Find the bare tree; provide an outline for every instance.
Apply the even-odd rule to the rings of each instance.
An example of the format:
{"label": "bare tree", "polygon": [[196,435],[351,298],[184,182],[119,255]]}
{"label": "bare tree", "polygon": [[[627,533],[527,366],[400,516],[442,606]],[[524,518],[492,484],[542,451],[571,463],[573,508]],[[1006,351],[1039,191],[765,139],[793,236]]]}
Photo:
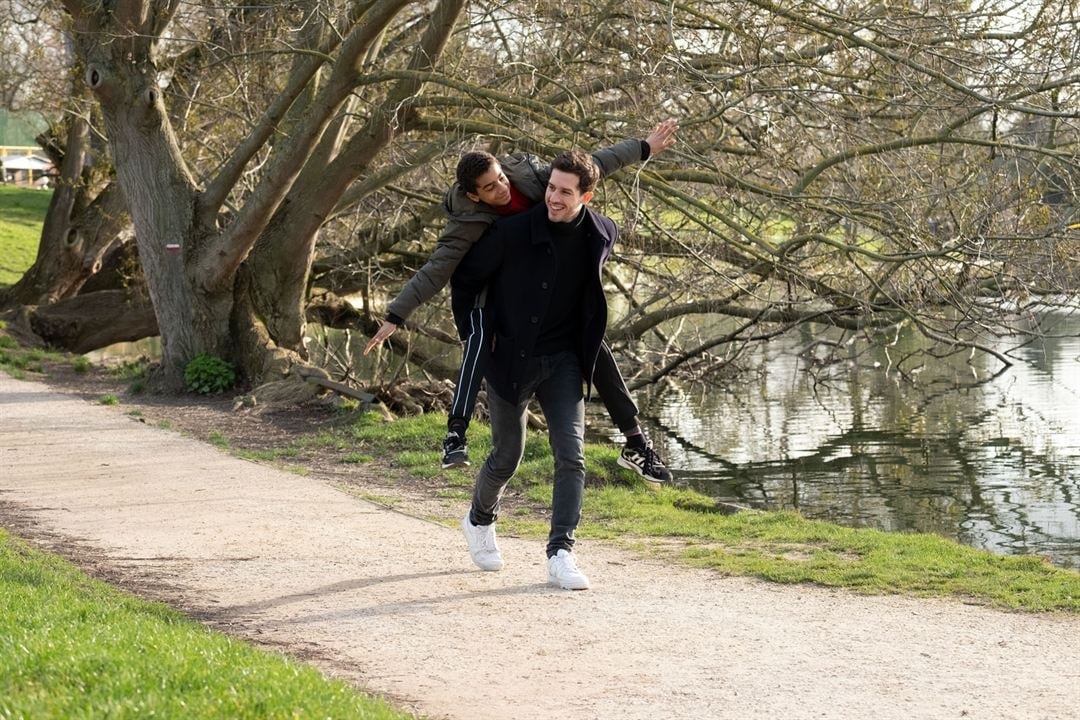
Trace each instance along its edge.
{"label": "bare tree", "polygon": [[[333,205],[374,155],[394,137],[421,82],[410,77],[359,96],[371,105],[369,118],[339,152],[323,151],[342,112],[363,80],[365,59],[394,31],[413,44],[399,48],[393,59],[411,72],[430,71],[450,35],[463,1],[442,0],[432,7],[402,0],[350,3],[338,8],[319,2],[300,3],[281,10],[295,12],[295,61],[273,92],[263,91],[268,102],[248,119],[245,136],[214,170],[198,181],[185,155],[163,97],[162,54],[167,46],[184,44],[184,38],[166,34],[182,4],[178,2],[69,2],[63,4],[71,16],[76,47],[86,69],[86,84],[99,101],[119,183],[132,217],[142,267],[162,338],[166,379],[175,386],[187,361],[201,351],[235,359],[252,379],[283,368],[294,348],[273,342],[258,311],[259,288],[286,304],[302,294],[313,240],[322,221],[320,205]],[[319,191],[297,184],[307,173],[320,175]],[[223,22],[248,21],[247,12],[225,14]],[[257,177],[249,189],[241,186],[255,162]],[[308,193],[294,203],[289,193]],[[207,22],[202,14],[191,25]]]}
{"label": "bare tree", "polygon": [[[40,112],[50,121],[49,128],[36,138],[43,154],[49,156],[58,172],[53,179],[55,188],[47,214],[35,262],[15,285],[0,289],[0,307],[19,305],[48,305],[76,295],[92,275],[101,269],[108,254],[117,250],[130,236],[125,206],[118,188],[109,182],[110,164],[100,135],[91,131],[93,109],[75,88],[75,57],[70,39],[64,35],[62,11],[53,4],[30,0],[0,0],[0,33],[6,48],[0,64],[0,100],[5,108]],[[84,346],[74,328],[88,329],[86,323],[66,323],[62,334],[48,336],[66,347]],[[112,321],[108,317],[89,322],[105,329]]]}

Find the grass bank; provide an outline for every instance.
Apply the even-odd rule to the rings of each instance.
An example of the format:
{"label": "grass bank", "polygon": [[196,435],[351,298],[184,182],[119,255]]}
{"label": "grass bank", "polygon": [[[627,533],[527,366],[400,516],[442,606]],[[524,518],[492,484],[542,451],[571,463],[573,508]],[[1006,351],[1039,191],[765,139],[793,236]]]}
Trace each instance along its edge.
{"label": "grass bank", "polygon": [[[63,362],[69,357],[65,354],[38,348],[30,348],[23,346],[13,337],[7,333],[7,326],[5,321],[0,321],[0,370],[18,379],[25,379],[28,373],[41,375],[45,374],[47,363]],[[83,358],[77,358],[72,362],[75,368],[81,367],[85,370],[89,366]]]}
{"label": "grass bank", "polygon": [[[712,499],[687,488],[653,486],[616,465],[618,448],[591,444],[586,448],[587,488],[579,536],[616,540],[640,550],[732,575],[745,575],[783,583],[810,583],[868,593],[892,593],[955,598],[1009,609],[1080,612],[1080,572],[1055,567],[1041,558],[994,555],[933,534],[888,532],[843,527],[826,522],[809,520],[793,512],[744,511],[733,514]],[[385,423],[375,414],[365,414],[336,429],[300,439],[280,452],[294,463],[304,452],[320,447],[338,452],[341,463],[377,458],[424,482],[432,493],[468,502],[475,469],[439,471],[439,443],[445,431],[444,418],[435,414]],[[508,531],[539,538],[546,536],[550,494],[551,458],[545,435],[530,433],[522,466],[509,488],[511,500],[499,523]],[[483,460],[490,448],[490,429],[477,421],[470,430],[470,454],[475,464]]]}
{"label": "grass bank", "polygon": [[0,185],[0,286],[10,285],[16,282],[33,263],[36,255],[44,219],[51,197],[51,192],[39,190]]}
{"label": "grass bank", "polygon": [[0,529],[0,717],[7,718],[293,718],[360,718],[376,720],[400,720],[411,717],[374,698],[363,696],[344,683],[326,679],[314,669],[215,633],[163,606],[134,598],[86,577],[65,561],[33,550]]}

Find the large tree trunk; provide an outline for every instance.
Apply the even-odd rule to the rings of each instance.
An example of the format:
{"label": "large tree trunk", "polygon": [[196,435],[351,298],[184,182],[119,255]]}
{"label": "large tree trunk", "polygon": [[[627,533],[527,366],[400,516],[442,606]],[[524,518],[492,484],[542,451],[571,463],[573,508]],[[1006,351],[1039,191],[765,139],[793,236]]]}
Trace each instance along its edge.
{"label": "large tree trunk", "polygon": [[196,186],[184,162],[163,105],[155,59],[156,36],[165,26],[168,10],[161,4],[123,3],[109,11],[82,3],[70,1],[67,5],[75,20],[77,44],[86,66],[86,82],[100,103],[119,183],[131,215],[142,268],[162,339],[164,381],[168,387],[182,387],[182,369],[195,354],[203,351],[229,357],[229,323],[232,301],[231,286],[206,290],[192,271],[199,257],[200,241],[210,233],[196,224]]}
{"label": "large tree trunk", "polygon": [[231,286],[206,289],[192,271],[199,257],[200,240],[209,235],[195,224],[195,190],[167,121],[156,84],[156,70],[151,63],[143,67],[99,60],[88,65],[92,86],[100,98],[120,183],[135,226],[140,260],[162,336],[163,365],[167,385],[181,387],[182,369],[191,358],[201,352],[230,357],[229,320],[232,307]]}
{"label": "large tree trunk", "polygon": [[[401,123],[400,109],[422,83],[414,77],[400,82],[357,142],[331,162],[333,178],[314,207],[297,214],[286,198],[309,163],[324,168],[336,143],[328,139],[320,154],[320,141],[359,82],[359,60],[379,42],[386,28],[412,0],[354,0],[334,32],[309,32],[303,42],[314,51],[299,58],[278,94],[202,190],[198,189],[179,149],[159,88],[156,61],[158,41],[179,3],[138,0],[110,3],[63,0],[72,17],[80,56],[85,63],[87,83],[101,105],[119,183],[131,212],[141,264],[160,330],[166,384],[181,386],[183,366],[199,351],[235,361],[248,381],[257,382],[299,360],[295,351],[301,349],[302,305],[315,235],[319,226],[350,183],[388,142]],[[411,69],[426,69],[444,45],[465,0],[440,0]],[[218,226],[220,212],[251,162],[274,140],[256,186],[244,196],[224,227]],[[248,257],[278,211],[285,217],[302,217],[286,225],[302,229],[301,237],[272,243],[264,263]],[[287,113],[335,48],[328,77],[304,96],[286,133],[281,126]],[[265,312],[265,297],[282,296],[283,320]],[[267,323],[290,328],[290,332],[268,332]],[[341,167],[354,160],[356,168]]]}
{"label": "large tree trunk", "polygon": [[68,295],[72,277],[77,276],[82,265],[82,255],[77,236],[71,231],[80,197],[86,193],[82,175],[86,157],[89,124],[83,117],[76,117],[70,121],[58,186],[52,195],[34,265],[0,299],[0,306],[15,304],[47,304]]}

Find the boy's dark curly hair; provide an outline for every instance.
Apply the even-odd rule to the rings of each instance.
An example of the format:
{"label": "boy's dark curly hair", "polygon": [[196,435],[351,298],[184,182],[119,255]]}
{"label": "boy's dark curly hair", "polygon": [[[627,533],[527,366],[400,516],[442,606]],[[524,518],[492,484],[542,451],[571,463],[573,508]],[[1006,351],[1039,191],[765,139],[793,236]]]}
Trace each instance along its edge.
{"label": "boy's dark curly hair", "polygon": [[489,170],[496,161],[495,157],[488,152],[480,151],[471,151],[462,155],[456,168],[456,181],[465,192],[476,194],[478,178]]}

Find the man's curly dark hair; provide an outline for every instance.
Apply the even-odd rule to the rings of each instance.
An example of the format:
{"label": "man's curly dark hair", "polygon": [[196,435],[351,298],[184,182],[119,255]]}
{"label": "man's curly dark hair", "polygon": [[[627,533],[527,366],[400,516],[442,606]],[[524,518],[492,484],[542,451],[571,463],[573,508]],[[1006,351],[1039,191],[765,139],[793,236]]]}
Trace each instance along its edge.
{"label": "man's curly dark hair", "polygon": [[579,189],[582,194],[595,190],[600,178],[600,171],[591,155],[580,150],[570,150],[559,154],[551,163],[552,170],[558,170],[577,175],[579,179]]}

